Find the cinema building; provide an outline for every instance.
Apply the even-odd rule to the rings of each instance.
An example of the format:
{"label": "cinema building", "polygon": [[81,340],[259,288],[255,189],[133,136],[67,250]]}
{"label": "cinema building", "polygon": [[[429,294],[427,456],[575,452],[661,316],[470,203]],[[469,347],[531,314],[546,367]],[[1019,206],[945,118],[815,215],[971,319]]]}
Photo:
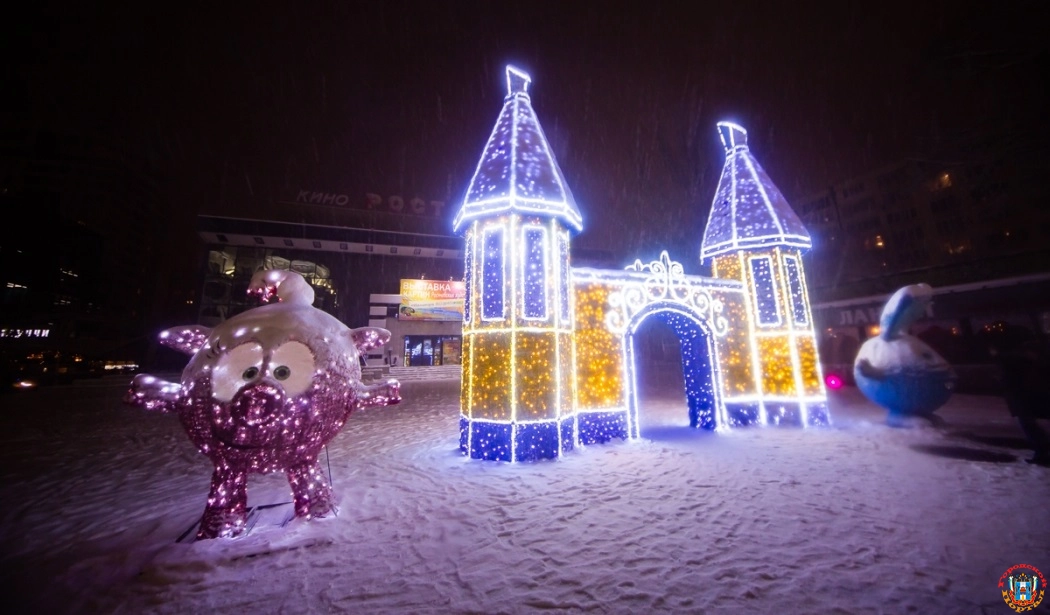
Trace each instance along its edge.
{"label": "cinema building", "polygon": [[[197,322],[211,326],[255,305],[246,292],[251,276],[260,269],[287,269],[301,273],[316,291],[315,306],[331,313],[349,326],[380,326],[392,331],[392,342],[367,358],[369,365],[424,366],[456,365],[460,363],[463,293],[463,238],[451,235],[451,211],[445,201],[370,193],[354,194],[301,189],[269,202],[222,203],[221,214],[207,211],[198,216],[197,231],[205,253]],[[582,252],[580,258],[599,263],[609,258],[606,254]]]}
{"label": "cinema building", "polygon": [[368,357],[369,364],[434,365],[457,363],[462,317],[453,311],[401,309],[401,281],[430,283],[431,295],[417,294],[415,301],[431,308],[435,297],[453,293],[463,276],[462,240],[450,235],[442,201],[428,201],[418,198],[299,190],[283,199],[261,204],[255,201],[239,209],[234,205],[223,203],[223,216],[205,212],[198,216],[197,230],[205,252],[198,321],[210,327],[255,305],[246,293],[252,275],[260,269],[286,269],[302,274],[316,292],[315,306],[336,316],[350,327],[370,325],[389,328],[395,336],[382,353]]}

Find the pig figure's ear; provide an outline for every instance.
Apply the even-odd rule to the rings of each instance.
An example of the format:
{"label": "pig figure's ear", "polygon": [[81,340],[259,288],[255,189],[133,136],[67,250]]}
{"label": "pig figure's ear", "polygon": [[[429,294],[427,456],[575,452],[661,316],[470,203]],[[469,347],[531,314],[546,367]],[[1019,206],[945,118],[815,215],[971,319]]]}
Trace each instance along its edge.
{"label": "pig figure's ear", "polygon": [[354,344],[360,352],[365,352],[374,348],[381,346],[389,341],[391,337],[391,332],[383,328],[373,327],[363,327],[350,330],[350,334]]}
{"label": "pig figure's ear", "polygon": [[205,343],[211,332],[211,328],[206,327],[199,325],[187,325],[173,328],[162,331],[159,337],[161,344],[189,355],[195,354]]}

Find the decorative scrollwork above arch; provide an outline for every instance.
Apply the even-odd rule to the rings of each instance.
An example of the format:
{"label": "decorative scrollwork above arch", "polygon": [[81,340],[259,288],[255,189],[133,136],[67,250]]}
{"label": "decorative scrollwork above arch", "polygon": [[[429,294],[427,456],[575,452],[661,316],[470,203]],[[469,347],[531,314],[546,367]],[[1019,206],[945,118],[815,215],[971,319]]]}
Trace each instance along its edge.
{"label": "decorative scrollwork above arch", "polygon": [[681,262],[671,260],[666,250],[661,252],[659,260],[644,264],[638,259],[625,270],[650,274],[642,280],[636,278],[624,280],[620,289],[610,293],[608,300],[610,308],[606,314],[605,321],[606,327],[615,334],[622,335],[635,315],[652,303],[663,302],[677,303],[696,314],[706,323],[713,334],[719,337],[726,335],[729,329],[728,321],[723,314],[723,302],[712,296],[708,289],[686,276]]}

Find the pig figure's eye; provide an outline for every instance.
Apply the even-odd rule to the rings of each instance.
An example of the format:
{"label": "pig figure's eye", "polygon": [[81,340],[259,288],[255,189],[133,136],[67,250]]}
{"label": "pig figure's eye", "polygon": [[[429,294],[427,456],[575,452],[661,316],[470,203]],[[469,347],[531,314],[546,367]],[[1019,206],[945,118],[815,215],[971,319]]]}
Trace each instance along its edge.
{"label": "pig figure's eye", "polygon": [[299,341],[289,341],[274,349],[270,358],[270,362],[273,378],[281,382],[281,386],[288,395],[295,396],[305,392],[311,387],[316,369],[314,353],[309,347]]}
{"label": "pig figure's eye", "polygon": [[246,342],[224,352],[218,359],[213,369],[212,390],[214,397],[220,401],[227,402],[249,382],[255,380],[261,372],[264,355],[262,347],[257,342]]}

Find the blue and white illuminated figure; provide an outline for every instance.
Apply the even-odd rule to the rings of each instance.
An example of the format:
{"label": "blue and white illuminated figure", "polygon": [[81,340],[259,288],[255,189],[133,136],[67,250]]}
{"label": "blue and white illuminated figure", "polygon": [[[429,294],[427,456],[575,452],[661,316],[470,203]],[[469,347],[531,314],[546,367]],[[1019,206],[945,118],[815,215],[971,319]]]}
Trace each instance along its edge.
{"label": "blue and white illuminated figure", "polygon": [[854,363],[854,374],[858,388],[870,399],[888,410],[887,423],[894,426],[906,425],[908,417],[920,417],[934,422],[933,413],[947,402],[953,391],[957,378],[951,364],[919,338],[908,333],[908,327],[925,313],[933,298],[933,290],[929,285],[922,283],[899,288],[886,303],[881,314],[879,334],[865,341],[860,348]]}
{"label": "blue and white illuminated figure", "polygon": [[472,458],[511,461],[557,457],[575,443],[573,359],[573,300],[570,283],[570,234],[582,230],[582,219],[569,188],[549,146],[529,99],[530,76],[515,67],[506,67],[507,93],[502,109],[471,180],[462,206],[454,221],[455,232],[464,234],[466,301],[463,329],[463,381],[461,405],[461,448]]}

